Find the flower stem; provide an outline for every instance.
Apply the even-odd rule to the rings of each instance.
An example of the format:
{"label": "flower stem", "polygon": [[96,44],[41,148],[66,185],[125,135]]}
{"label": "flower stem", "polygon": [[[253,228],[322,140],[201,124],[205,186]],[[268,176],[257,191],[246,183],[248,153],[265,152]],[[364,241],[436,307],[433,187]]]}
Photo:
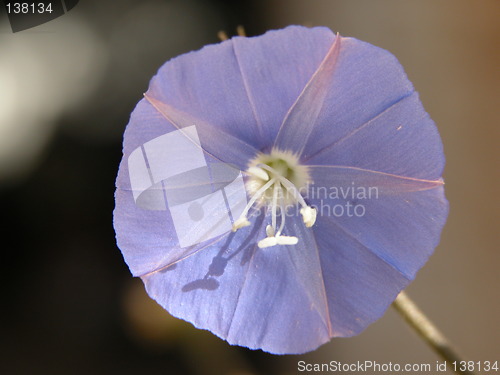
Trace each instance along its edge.
{"label": "flower stem", "polygon": [[400,313],[407,322],[447,363],[457,374],[470,375],[474,375],[473,372],[466,370],[461,370],[460,362],[463,361],[452,347],[450,343],[438,329],[424,314],[408,296],[405,292],[401,292],[393,303],[394,308]]}

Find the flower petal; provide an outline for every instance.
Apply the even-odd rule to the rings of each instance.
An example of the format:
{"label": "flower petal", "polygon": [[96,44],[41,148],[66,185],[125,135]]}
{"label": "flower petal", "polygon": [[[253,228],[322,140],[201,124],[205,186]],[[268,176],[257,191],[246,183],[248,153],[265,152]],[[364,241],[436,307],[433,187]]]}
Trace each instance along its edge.
{"label": "flower petal", "polygon": [[296,235],[299,239],[297,245],[277,246],[255,252],[241,292],[241,297],[233,318],[233,322],[228,338],[228,342],[260,349],[277,354],[300,354],[314,349],[328,341],[331,336],[331,328],[325,289],[318,251],[311,230],[305,228],[300,217],[294,216],[288,218],[284,233],[288,235]]}
{"label": "flower petal", "polygon": [[146,96],[192,116],[202,122],[217,126],[210,131],[227,133],[262,151],[270,148],[286,113],[297,98],[323,59],[334,38],[333,33],[327,28],[322,27],[311,29],[299,26],[292,26],[281,30],[271,31],[257,38],[243,38],[237,37],[219,44],[207,46],[198,51],[180,56],[166,63],[152,80]]}
{"label": "flower petal", "polygon": [[[448,214],[448,203],[445,199],[443,185],[429,189],[413,191],[397,190],[377,196],[376,194],[358,196],[358,189],[348,193],[346,197],[336,195],[318,196],[309,199],[310,203],[317,208],[318,217],[327,218],[347,235],[403,274],[407,278],[411,280],[415,277],[416,272],[423,266],[438,244],[440,235]],[[320,237],[321,226],[314,230]]]}
{"label": "flower petal", "polygon": [[[133,274],[142,278],[149,294],[168,311],[235,344],[280,354],[303,353],[314,349],[334,336],[352,336],[380,317],[399,291],[411,281],[436,247],[448,212],[441,176],[445,158],[435,125],[426,113],[398,61],[388,52],[355,39],[335,37],[327,28],[291,27],[256,38],[236,38],[168,61],[153,79],[149,89],[134,111],[124,137],[124,155],[118,175],[114,221],[119,246]],[[316,225],[306,229],[299,214],[288,217],[282,236],[291,244],[259,248],[256,243],[266,237],[265,227],[271,220],[263,214],[249,217],[250,225],[231,233],[230,228],[248,203],[241,173],[258,152],[269,152],[273,146],[300,155],[300,163],[307,167],[314,188],[326,188],[326,195],[310,195],[304,198],[317,209]]]}
{"label": "flower petal", "polygon": [[265,236],[264,228],[260,228],[260,237],[255,235],[250,242],[236,249],[233,245],[238,240],[230,241],[227,248],[205,250],[176,264],[174,268],[144,276],[144,280],[148,293],[175,316],[188,320],[198,327],[210,330],[230,343],[279,354],[288,353],[303,353],[314,349],[329,339],[331,330],[325,291],[318,255],[310,229],[305,229],[298,217],[288,220],[285,231],[299,235],[300,239],[298,245],[277,246],[264,249],[257,249],[255,239]]}
{"label": "flower petal", "polygon": [[287,113],[299,96],[323,60],[334,40],[334,34],[328,28],[322,27],[308,28],[300,26],[290,26],[282,30],[271,31],[258,38],[232,38],[234,51],[237,58],[244,84],[266,146],[272,146],[281,125]]}
{"label": "flower petal", "polygon": [[286,115],[276,137],[274,145],[277,149],[290,151],[297,155],[301,155],[314,127],[319,114],[323,106],[326,97],[330,88],[341,46],[341,37],[337,35],[324,59]]}
{"label": "flower petal", "polygon": [[146,94],[145,95],[146,99],[154,106],[156,110],[164,116],[166,120],[175,125],[176,129],[182,129],[194,125],[196,126],[202,149],[207,153],[220,161],[233,164],[241,170],[246,170],[249,160],[253,159],[257,154],[258,150],[234,136],[217,127],[210,124],[193,116],[183,112]]}
{"label": "flower petal", "polygon": [[412,280],[431,254],[439,241],[439,236],[448,214],[448,204],[444,196],[442,180],[430,181],[404,177],[350,167],[320,166],[309,166],[309,172],[315,184],[309,187],[308,200],[317,210],[318,219],[314,228],[315,237],[319,248],[330,312],[333,336],[352,336],[362,331],[368,325],[380,317],[399,292]]}
{"label": "flower petal", "polygon": [[232,221],[241,214],[247,202],[243,179],[239,170],[220,162],[200,148],[198,137],[194,126],[180,131],[161,114],[147,100],[142,100],[135,109],[126,130],[124,140],[124,154],[117,177],[116,204],[114,215],[114,224],[117,236],[117,242],[124,255],[126,261],[134,275],[141,275],[161,269],[221,240],[221,236],[230,232]]}
{"label": "flower petal", "polygon": [[[336,62],[332,80],[320,112],[305,149],[303,160],[309,159],[320,150],[333,144],[383,112],[388,108],[413,92],[413,87],[396,58],[387,51],[356,39],[343,37],[338,58]],[[311,160],[311,164],[325,164],[315,161]]]}
{"label": "flower petal", "polygon": [[361,332],[371,323],[381,317],[400,291],[408,285],[410,281],[396,269],[373,253],[368,248],[334,224],[330,218],[321,217],[314,228],[315,237],[320,250],[321,260],[332,326],[332,336],[343,337],[352,336]]}
{"label": "flower petal", "polygon": [[199,328],[209,329],[214,333],[222,337],[226,337],[245,277],[256,243],[253,237],[258,233],[262,233],[262,217],[251,230],[245,228],[230,234],[216,246],[210,246],[195,254],[163,269],[142,276],[148,293],[153,298],[173,315],[191,322]]}
{"label": "flower petal", "polygon": [[[444,167],[444,158],[443,149],[437,129],[433,122],[423,108],[417,93],[413,93],[396,103],[374,118],[344,134],[335,132],[330,132],[338,135],[325,137],[330,139],[330,143],[321,148],[315,147],[316,152],[311,151],[308,156],[304,155],[308,164],[313,164],[349,166],[419,179],[436,180],[440,178]],[[318,142],[322,142],[320,138],[316,138]]]}
{"label": "flower petal", "polygon": [[310,187],[308,194],[312,196],[320,196],[327,198],[335,193],[348,196],[352,194],[360,196],[363,193],[380,196],[426,190],[444,185],[443,179],[435,180],[426,180],[406,177],[375,171],[353,167],[318,165],[313,166],[309,165],[308,169],[311,180],[314,182]]}
{"label": "flower petal", "polygon": [[150,99],[169,106],[212,126],[212,130],[224,132],[246,143],[255,147],[259,145],[260,137],[257,129],[255,117],[249,102],[236,57],[233,48],[233,42],[229,40],[215,45],[209,45],[198,51],[182,55],[165,63],[151,81],[146,96]]}

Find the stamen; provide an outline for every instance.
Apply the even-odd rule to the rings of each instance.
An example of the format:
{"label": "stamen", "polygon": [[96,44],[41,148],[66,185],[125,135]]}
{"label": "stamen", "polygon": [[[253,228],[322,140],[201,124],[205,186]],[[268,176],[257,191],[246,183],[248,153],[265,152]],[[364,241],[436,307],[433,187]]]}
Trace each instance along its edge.
{"label": "stamen", "polygon": [[242,227],[246,226],[248,225],[242,225],[242,223],[245,224],[248,222],[246,216],[249,210],[256,201],[256,200],[260,198],[260,197],[276,180],[276,178],[273,178],[261,187],[254,195],[247,204],[244,210],[240,216],[233,224],[232,231],[234,232]]}
{"label": "stamen", "polygon": [[240,217],[240,218],[236,220],[233,224],[232,228],[232,232],[236,232],[238,229],[251,225],[251,224],[246,217]]}
{"label": "stamen", "polygon": [[271,210],[272,212],[272,219],[271,217],[272,222],[271,223],[273,230],[275,230],[277,226],[276,213],[277,209],[278,191],[280,188],[280,184],[279,180],[278,180],[273,187],[273,197]]}
{"label": "stamen", "polygon": [[[278,177],[281,183],[284,185],[288,192],[290,192],[302,207],[307,207],[307,205],[302,196],[294,184],[284,177],[278,174]],[[274,169],[266,165],[262,165],[261,167],[270,171],[270,172],[277,173]]]}
{"label": "stamen", "polygon": [[307,207],[303,207],[300,211],[301,215],[303,216],[303,220],[306,227],[310,227],[314,224],[316,220],[317,212],[315,208],[308,206]]}
{"label": "stamen", "polygon": [[[285,225],[286,212],[283,203],[283,196],[281,193],[281,185],[279,179],[274,186],[272,206],[272,219],[271,217],[272,223],[271,225],[267,225],[266,230],[267,237],[264,239],[258,242],[258,247],[263,248],[270,247],[278,245],[294,245],[298,243],[298,238],[293,236],[282,236],[281,233]],[[278,195],[280,203],[279,207],[280,211],[281,221],[280,226],[278,232],[275,232],[276,224],[277,220],[276,215]]]}
{"label": "stamen", "polygon": [[269,171],[276,175],[280,182],[284,185],[288,192],[292,193],[295,199],[300,203],[303,208],[308,207],[309,207],[298,190],[295,185],[286,178],[282,176],[274,169],[264,164],[257,165],[261,168]]}
{"label": "stamen", "polygon": [[280,200],[280,211],[281,221],[280,226],[278,230],[277,235],[278,236],[281,234],[283,229],[285,225],[286,214],[286,210],[284,206],[284,200],[283,195]]}
{"label": "stamen", "polygon": [[[313,226],[316,220],[317,212],[315,208],[307,205],[299,190],[307,183],[308,179],[307,167],[299,165],[297,156],[290,152],[273,149],[270,154],[260,154],[251,162],[247,171],[249,178],[246,184],[248,192],[252,196],[239,219],[234,222],[233,231],[248,225],[247,214],[251,206],[262,196],[263,201],[267,203],[270,209],[271,217],[271,224],[266,226],[266,237],[258,242],[258,248],[264,248],[279,245],[294,245],[298,243],[298,237],[282,235],[286,221],[286,204],[301,204],[300,213],[307,228]],[[278,229],[278,210],[279,208],[280,223]],[[268,191],[271,187],[273,191]]]}

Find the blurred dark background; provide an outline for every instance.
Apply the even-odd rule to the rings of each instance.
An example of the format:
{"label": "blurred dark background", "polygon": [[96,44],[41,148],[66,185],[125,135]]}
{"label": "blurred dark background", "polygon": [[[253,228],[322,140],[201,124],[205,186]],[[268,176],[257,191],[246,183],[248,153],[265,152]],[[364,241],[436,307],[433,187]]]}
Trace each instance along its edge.
{"label": "blurred dark background", "polygon": [[234,36],[237,25],[244,25],[249,37],[290,24],[325,25],[345,36],[355,37],[392,51],[401,62],[442,134],[447,160],[445,178],[452,211],[437,251],[407,291],[470,360],[500,360],[500,329],[498,205],[499,131],[500,2],[496,0],[432,0],[408,1],[388,0],[238,1],[156,0],[140,1],[82,0],[71,12],[49,23],[13,35],[4,12],[0,16],[0,173],[1,245],[0,374],[140,374],[145,373],[180,374],[297,374],[297,361],[317,362],[371,360],[383,363],[435,363],[439,358],[407,328],[401,318],[392,310],[356,338],[337,339],[304,356],[275,356],[230,345],[210,334],[171,317],[145,295],[141,282],[132,278],[115,243],[112,222],[114,181],[121,156],[122,134],[131,112],[159,67],[170,58],[218,41],[217,32],[221,29]]}

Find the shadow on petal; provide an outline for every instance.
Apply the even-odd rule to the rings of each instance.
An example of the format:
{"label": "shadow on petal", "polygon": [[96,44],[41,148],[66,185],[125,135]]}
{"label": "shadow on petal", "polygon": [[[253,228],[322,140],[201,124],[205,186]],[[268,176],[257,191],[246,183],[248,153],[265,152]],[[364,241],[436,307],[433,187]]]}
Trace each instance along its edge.
{"label": "shadow on petal", "polygon": [[[261,229],[265,214],[259,214],[255,220],[250,232],[246,236],[239,247],[231,254],[225,257],[223,256],[227,251],[235,237],[236,233],[230,233],[217,255],[213,258],[204,277],[188,283],[182,287],[182,292],[190,292],[197,289],[212,290],[216,290],[220,284],[214,277],[219,277],[223,275],[229,261],[242,251],[244,251],[240,265],[244,265],[250,261],[255,251],[255,239]],[[160,272],[163,272],[173,268],[171,266]]]}
{"label": "shadow on petal", "polygon": [[193,281],[193,282],[186,284],[182,289],[183,292],[188,292],[197,289],[214,290],[218,288],[219,286],[219,282],[215,279],[210,277],[206,277],[208,278]]}
{"label": "shadow on petal", "polygon": [[175,263],[167,267],[160,270],[159,271],[160,273],[164,273],[166,272],[175,270],[177,268],[177,264]]}

